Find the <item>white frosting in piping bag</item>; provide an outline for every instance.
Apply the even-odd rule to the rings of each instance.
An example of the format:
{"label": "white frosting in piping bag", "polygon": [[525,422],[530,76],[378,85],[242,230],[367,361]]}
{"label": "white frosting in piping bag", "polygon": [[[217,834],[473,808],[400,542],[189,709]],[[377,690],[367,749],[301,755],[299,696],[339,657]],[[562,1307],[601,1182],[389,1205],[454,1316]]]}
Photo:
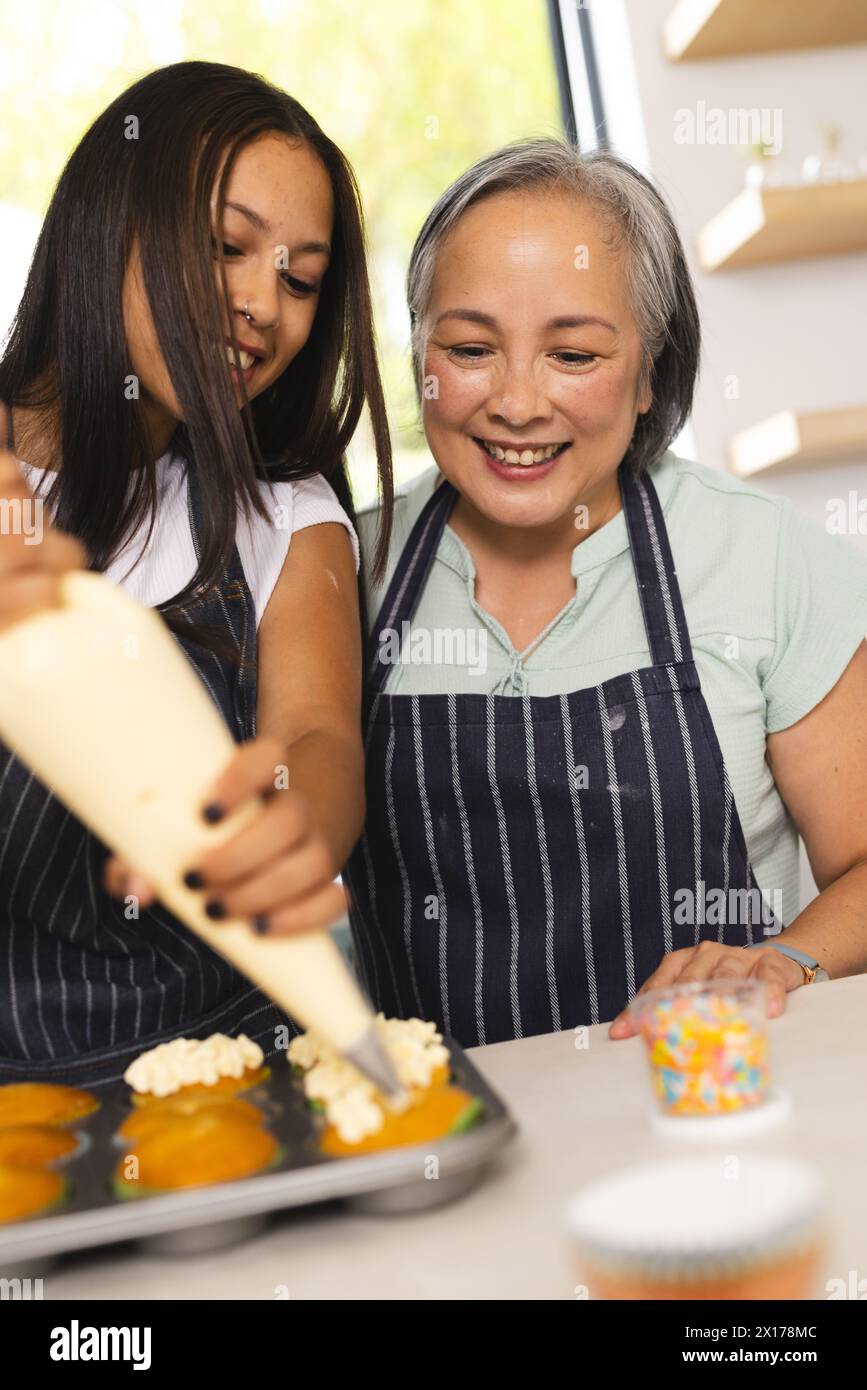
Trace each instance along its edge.
{"label": "white frosting in piping bag", "polygon": [[363,1042],[374,1016],[327,931],[303,932],[281,937],[258,937],[244,920],[212,922],[204,911],[204,895],[186,887],[182,877],[202,852],[238,830],[256,809],[253,800],[212,827],[199,814],[211,787],[237,748],[212,699],[158,613],[137,603],[102,575],[72,570],[61,577],[62,607],[41,610],[0,632],[0,736],[98,837],[153,884],[160,899],[206,942],[305,1027],[315,1027],[338,1050],[349,1051]]}

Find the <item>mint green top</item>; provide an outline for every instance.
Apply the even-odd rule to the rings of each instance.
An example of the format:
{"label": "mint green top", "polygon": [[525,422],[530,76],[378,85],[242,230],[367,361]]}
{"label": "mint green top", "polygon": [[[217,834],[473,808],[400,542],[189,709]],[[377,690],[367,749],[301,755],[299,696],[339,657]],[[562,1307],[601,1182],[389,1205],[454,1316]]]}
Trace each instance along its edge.
{"label": "mint green top", "polygon": [[[766,734],[789,727],[808,713],[834,686],[867,633],[867,556],[846,539],[829,534],[785,498],[765,494],[730,474],[682,459],[669,450],[649,470],[664,512],[701,686],[725,759],[756,880],[787,926],[799,912],[798,833],[780,798],[765,757]],[[622,509],[614,518],[576,544],[571,561],[577,592],[524,653],[516,652],[502,625],[475,602],[475,566],[467,548],[449,526],[445,529],[407,640],[392,639],[393,662],[384,688],[388,694],[473,693],[556,695],[591,686],[651,663]],[[382,585],[369,588],[370,621],[374,622],[399,554],[440,475],[434,465],[398,491],[387,573]],[[366,574],[372,559],[378,518],[375,503],[360,512],[358,523]]]}

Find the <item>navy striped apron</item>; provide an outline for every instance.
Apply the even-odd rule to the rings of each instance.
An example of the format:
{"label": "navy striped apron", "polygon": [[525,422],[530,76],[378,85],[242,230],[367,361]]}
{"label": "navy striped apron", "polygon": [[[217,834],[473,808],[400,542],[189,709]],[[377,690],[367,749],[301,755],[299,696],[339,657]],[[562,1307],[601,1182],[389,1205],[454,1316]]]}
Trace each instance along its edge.
{"label": "navy striped apron", "polygon": [[[115,1081],[142,1050],[179,1036],[248,1033],[270,1056],[276,1052],[274,1029],[285,1024],[291,1037],[298,1030],[263,994],[160,904],[141,911],[138,920],[127,920],[124,905],[102,889],[102,870],[109,851],[4,745],[0,743],[0,1080],[49,1079],[90,1086]],[[178,638],[238,743],[255,736],[257,685],[257,641],[255,608],[236,546],[216,588],[187,611],[188,621],[215,626],[230,634],[239,664]],[[194,468],[187,469],[190,526],[198,552],[202,533],[202,501]]]}
{"label": "navy striped apron", "polygon": [[[387,1015],[422,1016],[468,1047],[613,1019],[666,953],[706,938],[742,946],[782,929],[756,886],[723,757],[700,686],[661,506],[649,475],[637,481],[620,465],[621,496],[652,664],[567,695],[542,697],[471,694],[388,695],[377,635],[411,621],[457,494],[448,482],[436,488],[408,539],[372,632],[366,707],[366,827],[346,869],[352,899],[351,922],[356,963],[373,1000]],[[711,889],[724,890],[726,909],[703,910]]]}

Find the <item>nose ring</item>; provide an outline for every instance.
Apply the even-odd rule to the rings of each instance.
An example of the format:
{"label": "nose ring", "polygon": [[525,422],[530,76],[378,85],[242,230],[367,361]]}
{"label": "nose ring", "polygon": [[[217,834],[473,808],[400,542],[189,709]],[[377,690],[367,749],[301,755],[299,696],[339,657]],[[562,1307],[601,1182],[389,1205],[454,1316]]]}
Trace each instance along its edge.
{"label": "nose ring", "polygon": [[244,315],[245,319],[249,322],[253,321],[252,317],[248,311],[248,307],[249,301],[246,299],[244,307]]}

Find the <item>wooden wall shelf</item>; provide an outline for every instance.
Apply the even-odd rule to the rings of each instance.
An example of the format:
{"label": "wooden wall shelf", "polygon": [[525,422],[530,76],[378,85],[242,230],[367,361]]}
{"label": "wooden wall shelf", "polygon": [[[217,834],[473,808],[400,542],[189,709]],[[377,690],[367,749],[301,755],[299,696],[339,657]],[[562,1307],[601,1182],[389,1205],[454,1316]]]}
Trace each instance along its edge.
{"label": "wooden wall shelf", "polygon": [[743,190],[700,231],[697,242],[699,260],[703,270],[712,271],[804,258],[833,255],[867,249],[867,177],[845,181]]}
{"label": "wooden wall shelf", "polygon": [[729,444],[729,462],[732,471],[741,478],[784,464],[832,462],[860,455],[867,456],[867,405],[808,412],[783,411],[735,435]]}
{"label": "wooden wall shelf", "polygon": [[664,25],[663,44],[666,57],[673,62],[714,59],[731,56],[867,42],[867,8],[862,0],[679,0]]}

